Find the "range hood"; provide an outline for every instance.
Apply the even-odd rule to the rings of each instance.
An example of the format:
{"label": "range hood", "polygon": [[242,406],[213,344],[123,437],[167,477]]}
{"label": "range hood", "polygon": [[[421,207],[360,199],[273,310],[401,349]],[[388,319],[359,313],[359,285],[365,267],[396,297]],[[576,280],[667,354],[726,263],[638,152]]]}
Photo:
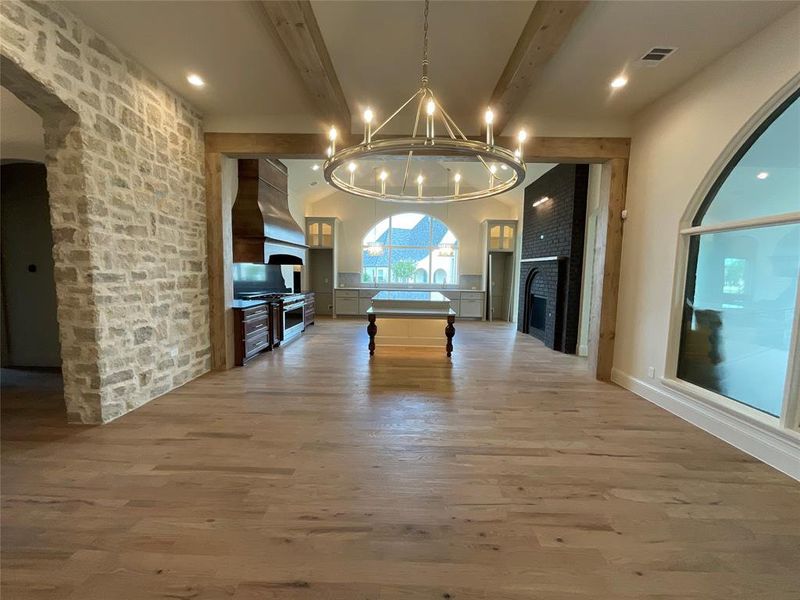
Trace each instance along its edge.
{"label": "range hood", "polygon": [[232,211],[233,261],[279,265],[302,265],[307,247],[303,230],[290,214],[288,203],[288,173],[285,165],[274,159],[238,159],[238,190]]}

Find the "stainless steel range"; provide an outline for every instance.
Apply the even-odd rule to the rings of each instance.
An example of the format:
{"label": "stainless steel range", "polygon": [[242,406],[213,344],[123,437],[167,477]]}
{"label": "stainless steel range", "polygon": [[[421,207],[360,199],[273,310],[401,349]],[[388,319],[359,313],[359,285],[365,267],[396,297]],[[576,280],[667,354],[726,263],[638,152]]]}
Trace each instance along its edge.
{"label": "stainless steel range", "polygon": [[304,296],[290,295],[282,299],[282,305],[284,342],[288,341],[300,334],[304,329],[304,307],[305,303]]}

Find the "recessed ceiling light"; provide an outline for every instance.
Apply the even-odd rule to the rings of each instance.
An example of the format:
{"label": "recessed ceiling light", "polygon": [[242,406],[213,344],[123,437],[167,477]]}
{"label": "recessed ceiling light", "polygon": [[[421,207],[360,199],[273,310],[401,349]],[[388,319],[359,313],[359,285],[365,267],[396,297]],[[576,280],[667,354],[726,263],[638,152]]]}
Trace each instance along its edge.
{"label": "recessed ceiling light", "polygon": [[205,85],[205,81],[199,75],[192,73],[187,76],[187,81],[192,85],[196,87],[202,87]]}
{"label": "recessed ceiling light", "polygon": [[320,168],[318,164],[315,164],[310,168],[314,171],[318,171]]}
{"label": "recessed ceiling light", "polygon": [[618,89],[624,87],[628,82],[627,78],[621,75],[615,78],[610,84],[611,88]]}
{"label": "recessed ceiling light", "polygon": [[756,176],[759,180],[763,180],[767,178],[768,178],[769,174],[768,172],[762,171],[763,172],[759,172]]}

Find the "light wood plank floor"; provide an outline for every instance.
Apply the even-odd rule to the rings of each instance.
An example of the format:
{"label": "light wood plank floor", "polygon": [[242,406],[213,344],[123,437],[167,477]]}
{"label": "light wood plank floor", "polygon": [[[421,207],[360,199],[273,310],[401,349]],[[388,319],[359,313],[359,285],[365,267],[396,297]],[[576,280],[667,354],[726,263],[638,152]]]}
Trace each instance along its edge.
{"label": "light wood plank floor", "polygon": [[469,600],[800,599],[800,484],[622,389],[590,379],[582,359],[554,353],[503,324],[458,323],[452,365],[440,351],[381,349],[369,360],[364,322],[322,320],[299,340],[238,370],[207,375],[104,427],[64,426],[56,387],[5,389],[2,429],[2,599],[188,599],[375,600],[444,599]]}

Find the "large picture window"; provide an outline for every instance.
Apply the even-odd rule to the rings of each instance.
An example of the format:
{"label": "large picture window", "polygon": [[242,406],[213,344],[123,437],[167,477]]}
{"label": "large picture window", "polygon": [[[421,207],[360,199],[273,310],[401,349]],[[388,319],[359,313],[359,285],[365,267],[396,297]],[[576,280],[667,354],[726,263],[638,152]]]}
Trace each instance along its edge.
{"label": "large picture window", "polygon": [[798,318],[798,279],[800,270],[800,93],[795,92],[758,129],[734,157],[712,188],[689,227],[681,231],[688,246],[688,263],[676,374],[678,378],[775,417],[782,417],[785,409],[798,401],[791,398],[790,365],[798,357],[792,355],[793,329]]}
{"label": "large picture window", "polygon": [[402,213],[383,220],[373,227],[363,239],[361,282],[379,284],[391,283],[438,284],[452,284],[458,282],[458,240],[442,221],[422,213]]}

